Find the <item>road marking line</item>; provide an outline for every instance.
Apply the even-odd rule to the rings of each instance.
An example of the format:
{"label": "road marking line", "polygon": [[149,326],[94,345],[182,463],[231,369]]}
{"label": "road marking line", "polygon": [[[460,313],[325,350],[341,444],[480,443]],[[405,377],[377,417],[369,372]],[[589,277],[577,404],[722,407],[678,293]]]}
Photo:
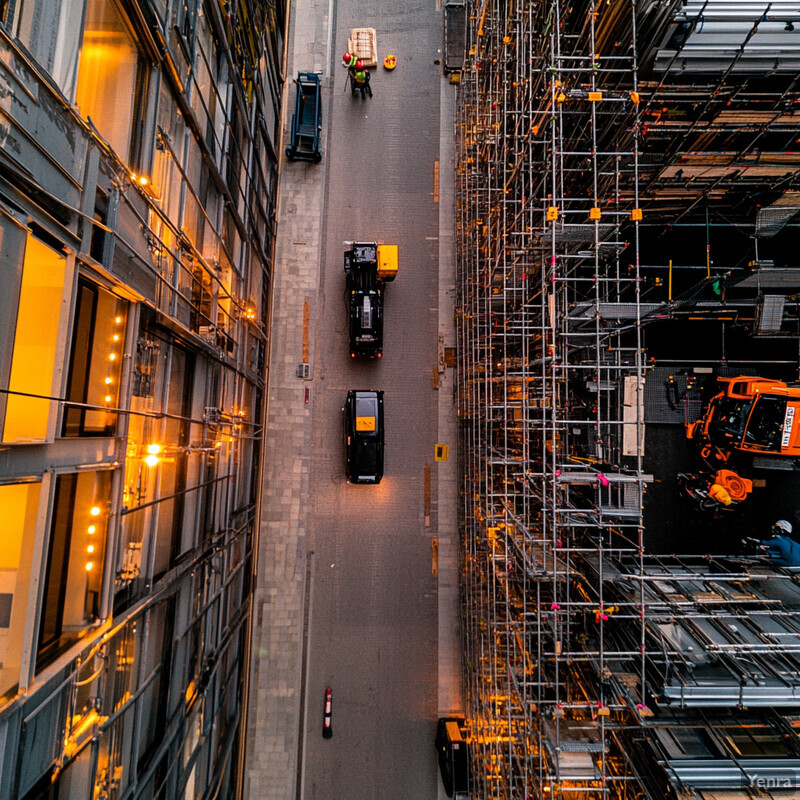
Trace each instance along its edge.
{"label": "road marking line", "polygon": [[437,159],[434,163],[434,187],[433,198],[435,203],[439,203],[439,162]]}
{"label": "road marking line", "polygon": [[324,63],[325,63],[324,74],[325,78],[329,80],[330,78],[331,52],[332,40],[333,18],[333,0],[329,0],[328,6],[327,25],[327,32],[326,47]]}
{"label": "road marking line", "polygon": [[425,527],[430,527],[430,505],[431,501],[430,492],[430,466],[427,462],[424,466],[424,505]]}
{"label": "road marking line", "polygon": [[307,298],[304,303],[303,316],[302,362],[302,363],[307,364],[309,363],[309,334],[310,312],[310,303]]}

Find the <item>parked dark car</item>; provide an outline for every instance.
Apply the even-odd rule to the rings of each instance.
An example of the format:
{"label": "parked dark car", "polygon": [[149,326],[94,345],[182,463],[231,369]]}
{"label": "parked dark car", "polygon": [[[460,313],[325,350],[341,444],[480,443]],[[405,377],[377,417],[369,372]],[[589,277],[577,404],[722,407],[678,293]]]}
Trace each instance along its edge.
{"label": "parked dark car", "polygon": [[319,76],[315,73],[299,72],[295,83],[297,87],[295,109],[292,119],[290,146],[286,150],[286,154],[290,161],[300,160],[317,163],[321,162],[320,139],[322,120],[322,113]]}
{"label": "parked dark car", "polygon": [[370,391],[352,390],[348,392],[344,409],[345,431],[346,476],[349,483],[366,483],[379,484],[383,476],[384,460],[384,418],[383,391]]}
{"label": "parked dark car", "polygon": [[443,784],[448,797],[462,797],[469,791],[470,773],[468,745],[464,737],[464,719],[459,717],[448,717],[438,719],[437,732],[435,742]]}

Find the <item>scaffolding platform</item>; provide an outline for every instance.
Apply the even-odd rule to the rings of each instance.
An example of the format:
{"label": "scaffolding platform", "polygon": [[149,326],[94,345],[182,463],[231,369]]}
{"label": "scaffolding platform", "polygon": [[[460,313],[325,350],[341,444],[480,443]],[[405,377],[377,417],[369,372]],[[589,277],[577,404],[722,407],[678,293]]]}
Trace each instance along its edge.
{"label": "scaffolding platform", "polygon": [[[645,551],[644,493],[661,491],[675,476],[654,473],[660,459],[644,452],[646,426],[681,426],[698,419],[714,388],[714,375],[753,374],[753,360],[729,361],[730,341],[784,334],[796,314],[800,270],[757,260],[749,277],[737,282],[745,254],[731,246],[723,259],[715,256],[724,223],[751,244],[780,234],[800,208],[800,193],[787,188],[800,168],[800,155],[784,151],[785,132],[798,124],[786,101],[800,102],[793,31],[755,8],[711,3],[703,26],[688,25],[685,8],[615,2],[601,13],[589,1],[560,6],[519,0],[488,0],[467,6],[467,54],[458,91],[456,174],[458,401],[463,469],[463,582],[466,683],[476,799],[511,800],[559,795],[613,800],[717,797],[745,787],[761,766],[773,778],[781,754],[791,769],[800,754],[800,738],[784,711],[797,712],[800,684],[797,576],[754,562],[652,555]],[[691,321],[700,333],[671,364],[647,353],[648,340],[667,341],[671,353],[673,331]],[[763,43],[772,44],[773,68],[755,93],[737,84],[750,67],[768,59]],[[730,50],[706,47],[711,27]],[[664,547],[674,546],[674,531],[665,524]],[[705,245],[705,264],[688,259]],[[652,440],[679,432],[651,430]],[[706,7],[690,0],[695,17]],[[737,154],[730,143],[749,143]]]}

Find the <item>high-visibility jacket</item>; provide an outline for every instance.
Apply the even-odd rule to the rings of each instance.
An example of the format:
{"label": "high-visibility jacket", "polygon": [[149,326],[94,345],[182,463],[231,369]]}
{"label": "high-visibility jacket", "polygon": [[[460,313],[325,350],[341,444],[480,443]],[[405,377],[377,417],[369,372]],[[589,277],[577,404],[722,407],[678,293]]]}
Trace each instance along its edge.
{"label": "high-visibility jacket", "polygon": [[354,76],[357,83],[360,84],[365,84],[367,81],[367,74],[364,70],[356,71]]}

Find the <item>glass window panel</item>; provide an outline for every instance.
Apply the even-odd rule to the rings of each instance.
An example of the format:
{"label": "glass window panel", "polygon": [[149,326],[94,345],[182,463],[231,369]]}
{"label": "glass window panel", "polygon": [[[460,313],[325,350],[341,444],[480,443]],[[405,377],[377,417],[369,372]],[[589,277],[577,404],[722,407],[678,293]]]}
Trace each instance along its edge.
{"label": "glass window panel", "polygon": [[83,630],[98,619],[100,603],[111,478],[111,472],[86,472],[61,475],[57,478],[42,603],[37,660],[37,670],[41,668],[78,639]]}
{"label": "glass window panel", "polygon": [[[77,306],[74,326],[67,401],[101,408],[95,409],[67,406],[64,421],[64,436],[97,435],[113,435],[118,416],[110,410],[117,407],[127,311],[127,303],[109,292],[95,285],[82,281],[79,285]],[[108,410],[101,410],[105,406]]]}
{"label": "glass window panel", "polygon": [[[122,712],[99,739],[97,774],[99,779],[107,788],[110,784],[118,787],[124,783],[124,772],[128,769],[125,755],[126,733],[129,739],[133,726],[134,706],[132,699],[134,688],[134,677],[138,654],[136,650],[136,622],[127,624],[111,641],[107,647],[108,660],[107,677],[103,705],[103,714]],[[110,797],[117,798],[118,794],[111,794]]]}
{"label": "glass window panel", "polygon": [[5,695],[17,685],[20,671],[23,635],[27,613],[27,604],[32,554],[41,483],[24,484],[0,486],[0,506],[3,510],[3,545],[0,549],[0,598],[2,609],[0,616],[0,696]]}
{"label": "glass window panel", "polygon": [[22,282],[18,307],[8,397],[3,432],[3,442],[46,441],[51,407],[51,401],[46,398],[53,396],[53,381],[66,268],[65,258],[32,236],[28,236],[24,259]]}
{"label": "glass window panel", "polygon": [[151,756],[160,743],[166,721],[166,713],[168,702],[169,677],[171,668],[171,658],[174,629],[174,601],[170,601],[156,605],[150,614],[148,625],[150,632],[148,639],[148,648],[145,654],[145,680],[155,674],[138,701],[142,711],[139,745],[139,758],[138,767],[140,776],[149,764]]}
{"label": "glass window panel", "polygon": [[164,433],[164,449],[167,456],[160,461],[160,497],[165,498],[158,505],[157,539],[153,573],[155,578],[167,570],[181,551],[180,536],[186,500],[186,474],[188,457],[185,449],[189,443],[189,437],[193,376],[193,359],[181,348],[173,346],[168,389],[167,410],[170,416],[165,420]]}
{"label": "glass window panel", "polygon": [[78,48],[80,35],[80,25],[75,22],[81,18],[84,0],[61,0],[57,3],[52,0],[22,0],[17,16],[16,35],[36,59],[51,75],[66,96],[70,99],[74,90]]}
{"label": "glass window panel", "polygon": [[130,158],[131,135],[133,127],[139,56],[137,49],[114,2],[107,0],[88,0],[83,40],[80,55],[76,100],[83,116],[88,117],[124,161]]}
{"label": "glass window panel", "polygon": [[[162,208],[170,219],[177,220],[179,215],[182,178],[178,153],[182,150],[185,126],[183,118],[175,113],[175,103],[167,82],[161,82],[158,104],[158,137],[153,170],[153,188],[161,203]],[[162,233],[165,243],[170,245],[164,233]],[[178,251],[173,242],[173,254]]]}
{"label": "glass window panel", "polygon": [[175,535],[177,524],[180,518],[183,504],[182,486],[180,480],[181,464],[184,460],[184,455],[169,459],[163,459],[160,465],[160,488],[159,495],[164,498],[158,504],[158,516],[154,556],[153,561],[153,580],[158,579],[169,569],[176,546]]}

